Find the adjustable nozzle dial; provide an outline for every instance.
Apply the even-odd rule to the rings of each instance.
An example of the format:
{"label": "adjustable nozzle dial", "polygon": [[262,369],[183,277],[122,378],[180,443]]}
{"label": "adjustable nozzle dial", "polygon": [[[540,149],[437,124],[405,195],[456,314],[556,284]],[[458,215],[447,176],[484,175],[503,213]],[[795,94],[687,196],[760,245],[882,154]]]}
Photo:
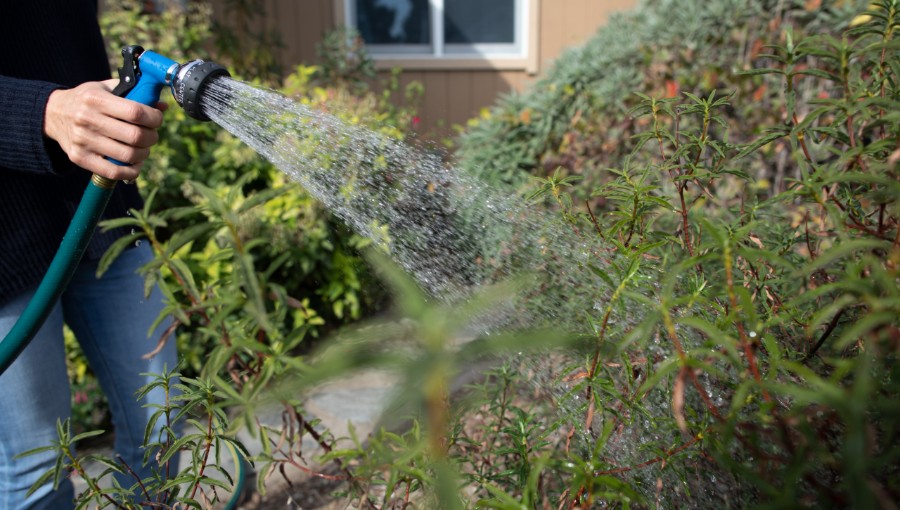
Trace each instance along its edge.
{"label": "adjustable nozzle dial", "polygon": [[199,120],[206,121],[211,120],[201,110],[200,99],[211,78],[223,76],[230,76],[229,72],[222,66],[213,62],[206,62],[199,59],[182,64],[178,71],[173,84],[173,92],[176,102],[183,107],[188,115]]}

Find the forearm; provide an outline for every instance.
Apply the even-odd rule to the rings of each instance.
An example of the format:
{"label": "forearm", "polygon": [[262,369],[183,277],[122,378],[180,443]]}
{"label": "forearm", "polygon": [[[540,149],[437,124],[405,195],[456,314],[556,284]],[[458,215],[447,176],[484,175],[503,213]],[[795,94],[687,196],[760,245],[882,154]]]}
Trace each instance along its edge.
{"label": "forearm", "polygon": [[47,102],[51,93],[62,86],[42,81],[27,80],[0,76],[0,168],[37,173],[54,173],[67,166],[67,158],[57,144],[44,135],[44,119]]}

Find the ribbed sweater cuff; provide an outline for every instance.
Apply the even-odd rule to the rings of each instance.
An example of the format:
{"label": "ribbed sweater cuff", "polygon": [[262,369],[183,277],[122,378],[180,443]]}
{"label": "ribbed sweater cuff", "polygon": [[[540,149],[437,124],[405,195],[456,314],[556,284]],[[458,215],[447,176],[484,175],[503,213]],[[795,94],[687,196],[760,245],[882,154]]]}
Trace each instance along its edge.
{"label": "ribbed sweater cuff", "polygon": [[0,134],[0,167],[12,168],[17,170],[40,173],[55,173],[55,163],[61,162],[63,154],[58,145],[43,134],[44,115],[48,98],[53,91],[63,87],[57,84],[42,81],[18,79],[0,76]]}

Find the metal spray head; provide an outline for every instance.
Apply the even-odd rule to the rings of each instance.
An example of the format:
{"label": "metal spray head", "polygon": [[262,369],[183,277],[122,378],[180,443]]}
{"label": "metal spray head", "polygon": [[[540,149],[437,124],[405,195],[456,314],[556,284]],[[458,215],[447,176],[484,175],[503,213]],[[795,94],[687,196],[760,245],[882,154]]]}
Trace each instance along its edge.
{"label": "metal spray head", "polygon": [[206,87],[212,78],[231,75],[226,69],[217,63],[200,60],[194,60],[181,65],[175,77],[172,87],[175,100],[186,112],[191,117],[204,121],[211,120],[202,111],[200,101]]}

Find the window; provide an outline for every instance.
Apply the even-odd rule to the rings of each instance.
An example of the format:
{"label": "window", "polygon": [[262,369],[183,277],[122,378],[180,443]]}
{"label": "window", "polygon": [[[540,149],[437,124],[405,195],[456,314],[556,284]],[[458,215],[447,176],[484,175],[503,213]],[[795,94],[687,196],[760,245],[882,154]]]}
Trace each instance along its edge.
{"label": "window", "polygon": [[524,59],[528,56],[529,8],[533,0],[344,0],[346,23],[358,30],[375,58],[383,60],[427,59]]}

